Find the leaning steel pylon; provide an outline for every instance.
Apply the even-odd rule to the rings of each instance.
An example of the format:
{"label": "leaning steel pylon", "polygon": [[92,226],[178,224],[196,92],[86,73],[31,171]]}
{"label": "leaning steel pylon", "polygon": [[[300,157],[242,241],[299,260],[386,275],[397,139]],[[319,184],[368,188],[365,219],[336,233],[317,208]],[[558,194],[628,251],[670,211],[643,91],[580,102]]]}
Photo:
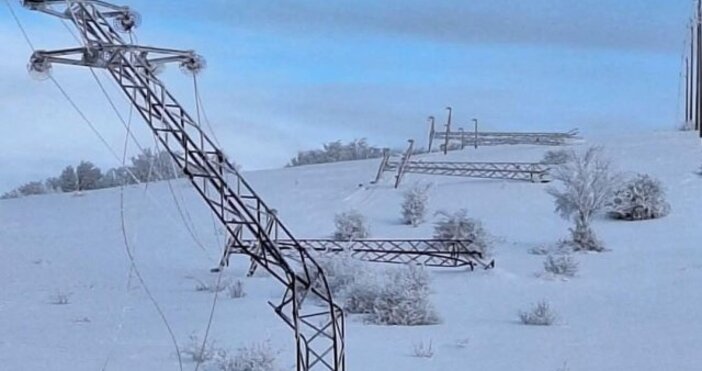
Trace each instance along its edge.
{"label": "leaning steel pylon", "polygon": [[[178,63],[182,69],[195,73],[204,67],[204,60],[193,52],[134,45],[127,43],[119,32],[130,32],[139,24],[140,16],[129,8],[97,0],[23,0],[24,7],[58,17],[71,23],[78,29],[83,45],[75,48],[53,51],[35,51],[30,60],[29,71],[40,74],[48,73],[53,63],[99,68],[107,70],[151,129],[154,135],[169,153],[228,232],[229,236],[259,265],[263,267],[285,287],[284,295],[279,303],[270,303],[275,311],[294,331],[297,350],[297,370],[345,370],[344,343],[344,318],[342,309],[334,303],[325,277],[320,267],[277,218],[274,211],[267,206],[229,162],[221,151],[155,75],[156,68],[165,63]],[[268,231],[271,224],[275,224],[277,231],[295,252],[294,256],[283,254]],[[246,247],[252,245],[236,242],[243,238],[256,240],[256,249]],[[309,295],[317,300],[320,306],[302,305]],[[225,175],[226,169],[236,183],[229,184]]]}

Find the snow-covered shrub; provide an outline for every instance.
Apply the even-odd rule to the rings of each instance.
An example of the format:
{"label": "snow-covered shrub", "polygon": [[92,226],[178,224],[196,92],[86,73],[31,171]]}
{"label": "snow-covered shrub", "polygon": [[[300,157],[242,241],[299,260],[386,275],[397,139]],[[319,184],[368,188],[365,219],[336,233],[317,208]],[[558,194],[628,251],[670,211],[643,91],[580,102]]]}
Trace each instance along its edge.
{"label": "snow-covered shrub", "polygon": [[[347,250],[341,253],[330,257],[325,256],[315,259],[318,264],[324,273],[329,288],[333,296],[337,297],[352,284],[358,278],[368,275],[367,271],[371,269],[368,264],[353,258]],[[321,288],[322,281],[316,281],[317,288]]]}
{"label": "snow-covered shrub", "polygon": [[208,341],[203,344],[203,341],[198,338],[195,334],[191,334],[187,343],[180,349],[180,353],[186,356],[189,361],[200,364],[213,360],[218,350],[215,346],[214,341]]}
{"label": "snow-covered shrub", "polygon": [[554,180],[560,181],[562,185],[561,189],[553,187],[548,188],[547,192],[555,198],[556,212],[565,219],[573,219],[576,228],[571,229],[571,238],[569,242],[574,250],[599,251],[604,250],[604,246],[596,237],[590,225],[593,215],[604,207],[611,196],[616,179],[610,172],[610,163],[603,157],[601,148],[591,147],[582,155],[572,154],[572,160],[555,168],[552,174]]}
{"label": "snow-covered shrub", "polygon": [[544,269],[545,271],[554,275],[559,275],[569,277],[574,277],[578,270],[579,264],[572,256],[568,255],[562,255],[554,257],[553,255],[548,255],[544,263]]}
{"label": "snow-covered shrub", "polygon": [[521,311],[519,314],[519,318],[522,324],[527,325],[549,326],[553,324],[556,320],[557,316],[550,307],[547,301],[541,301],[535,305],[528,311]]}
{"label": "snow-covered shrub", "polygon": [[568,162],[572,159],[573,152],[568,150],[550,150],[545,153],[540,163],[547,165],[560,165],[564,164]]}
{"label": "snow-covered shrub", "polygon": [[366,319],[371,323],[385,325],[399,325],[408,326],[429,325],[439,323],[439,317],[429,299],[429,276],[423,268],[416,266],[407,266],[400,269],[388,270],[388,276],[379,295],[375,300],[372,314]]}
{"label": "snow-covered shrub", "polygon": [[233,356],[223,349],[219,349],[215,355],[213,360],[216,370],[225,371],[273,371],[277,370],[276,361],[277,353],[267,341],[262,343],[255,343],[245,347],[239,348]]}
{"label": "snow-covered shrub", "polygon": [[387,272],[379,269],[373,269],[373,267],[367,267],[366,269],[357,271],[357,274],[351,282],[341,291],[340,295],[344,308],[347,313],[360,314],[373,314],[376,306],[376,301],[383,293],[383,287],[388,284],[387,279]]}
{"label": "snow-covered shrub", "polygon": [[416,184],[410,189],[404,193],[404,197],[402,205],[402,219],[404,223],[416,227],[424,221],[427,209],[429,187]]}
{"label": "snow-covered shrub", "polygon": [[365,217],[355,210],[345,212],[335,215],[335,225],[336,229],[334,233],[334,238],[338,240],[350,240],[363,239],[369,237],[369,229]]}
{"label": "snow-covered shrub", "polygon": [[475,219],[469,218],[465,209],[462,209],[452,214],[441,211],[436,214],[443,216],[442,219],[435,223],[433,238],[443,240],[466,240],[471,242],[470,247],[471,250],[478,251],[488,256],[490,252],[489,240],[489,236],[482,226],[481,222]]}
{"label": "snow-covered shrub", "polygon": [[213,293],[216,292],[220,292],[224,290],[229,286],[229,282],[223,281],[217,282],[216,280],[210,283],[205,282],[195,279],[197,282],[195,288],[196,291],[201,292],[209,292]]}
{"label": "snow-covered shrub", "polygon": [[340,301],[345,311],[352,314],[367,314],[369,323],[388,325],[420,325],[437,323],[439,318],[429,300],[429,276],[423,268],[411,266],[384,268],[354,259],[347,252],[327,259],[317,259],[318,263],[325,274],[332,295]]}
{"label": "snow-covered shrub", "polygon": [[433,345],[431,339],[426,343],[423,341],[413,344],[413,350],[412,354],[414,357],[425,358],[432,358],[434,354]]}
{"label": "snow-covered shrub", "polygon": [[233,299],[240,298],[246,297],[246,293],[244,289],[243,284],[240,280],[238,280],[233,283],[227,287],[229,297]]}
{"label": "snow-covered shrub", "polygon": [[665,191],[663,186],[660,181],[645,174],[638,174],[633,178],[624,183],[621,187],[616,190],[612,199],[608,205],[610,209],[610,215],[618,219],[633,220],[639,220],[659,218],[668,214],[670,210],[670,206],[665,199]]}

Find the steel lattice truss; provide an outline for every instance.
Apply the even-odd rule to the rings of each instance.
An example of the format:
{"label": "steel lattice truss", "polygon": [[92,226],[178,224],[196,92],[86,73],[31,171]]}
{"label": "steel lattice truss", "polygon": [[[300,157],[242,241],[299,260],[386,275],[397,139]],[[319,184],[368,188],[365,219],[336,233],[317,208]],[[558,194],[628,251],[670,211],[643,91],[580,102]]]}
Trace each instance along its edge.
{"label": "steel lattice truss", "polygon": [[549,166],[538,163],[514,162],[454,162],[410,160],[413,149],[413,141],[410,140],[410,144],[407,150],[400,159],[392,160],[388,151],[385,152],[378,170],[374,184],[380,180],[384,172],[396,171],[395,180],[395,188],[398,188],[403,178],[406,173],[452,176],[515,180],[535,182],[549,182]]}
{"label": "steel lattice truss", "polygon": [[[118,31],[131,31],[138,22],[138,16],[130,8],[117,6],[102,1],[84,0],[32,0],[23,2],[26,7],[59,17],[72,23],[78,30],[84,45],[77,48],[54,51],[35,51],[30,61],[30,70],[39,73],[47,73],[54,63],[106,69],[121,88],[162,145],[166,148],[181,169],[228,232],[229,238],[242,248],[242,252],[264,268],[285,287],[283,298],[277,304],[272,304],[274,310],[294,331],[297,350],[297,369],[303,371],[318,369],[340,371],[345,369],[344,344],[344,317],[341,308],[334,303],[323,273],[306,248],[300,245],[277,218],[274,211],[267,206],[235,169],[195,120],[185,110],[154,74],[160,65],[169,62],[179,63],[182,69],[195,73],[204,66],[204,60],[192,52],[139,46],[126,43]],[[277,238],[289,241],[286,254],[282,253],[271,236],[273,227]],[[249,248],[241,241],[242,237],[255,241],[256,249]],[[308,296],[313,297],[319,306],[302,305]]]}
{"label": "steel lattice truss", "polygon": [[570,144],[573,140],[578,139],[578,130],[576,129],[566,132],[486,132],[454,131],[436,131],[432,120],[429,137],[429,151],[431,151],[432,144],[435,139],[441,143],[458,142],[461,148],[468,146],[486,146],[523,144],[557,146]]}
{"label": "steel lattice truss", "polygon": [[[471,271],[478,267],[485,269],[493,268],[495,264],[494,260],[486,261],[481,252],[470,250],[472,242],[468,240],[430,240],[408,239],[395,240],[387,239],[368,239],[344,241],[329,239],[299,239],[295,241],[308,250],[313,251],[321,255],[336,255],[344,253],[349,253],[351,257],[361,260],[371,262],[405,264],[417,264],[430,267],[468,267]],[[230,241],[219,267],[228,265],[228,259],[231,254],[240,254],[245,251],[244,246],[239,246]],[[278,246],[284,254],[293,250],[294,241],[284,240],[277,240]],[[242,240],[248,249],[255,249],[256,240]],[[252,261],[249,275],[253,274],[257,266],[256,262]]]}

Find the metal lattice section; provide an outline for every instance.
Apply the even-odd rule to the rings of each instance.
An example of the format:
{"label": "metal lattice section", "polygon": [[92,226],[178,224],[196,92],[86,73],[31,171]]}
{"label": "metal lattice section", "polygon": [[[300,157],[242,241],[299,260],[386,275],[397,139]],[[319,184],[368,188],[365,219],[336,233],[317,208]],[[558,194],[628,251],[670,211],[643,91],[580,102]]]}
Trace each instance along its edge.
{"label": "metal lattice section", "polygon": [[[344,345],[344,317],[341,308],[334,303],[323,273],[306,248],[301,246],[226,158],[219,149],[153,73],[160,64],[171,62],[179,63],[182,69],[195,73],[205,63],[194,52],[128,45],[116,30],[130,31],[135,22],[134,14],[129,8],[116,6],[101,1],[83,0],[24,1],[27,7],[68,20],[76,26],[84,42],[84,47],[49,52],[37,50],[31,58],[30,68],[39,72],[54,63],[83,66],[106,69],[118,84],[147,124],[228,232],[230,240],[242,247],[241,251],[266,270],[285,287],[283,298],[277,303],[270,303],[275,311],[294,331],[297,350],[297,370],[328,370],[341,371],[345,369]],[[279,237],[289,242],[284,255],[274,241]],[[301,305],[311,295],[319,305],[314,307]],[[242,237],[255,242],[256,250],[242,242]],[[271,226],[275,226],[275,238],[271,237]]]}
{"label": "metal lattice section", "polygon": [[[368,239],[344,241],[329,239],[299,239],[295,241],[309,251],[313,251],[321,255],[336,255],[344,253],[349,253],[351,257],[368,262],[406,264],[416,264],[431,267],[449,267],[453,268],[466,267],[473,271],[476,267],[486,269],[494,268],[495,264],[494,260],[486,260],[481,252],[470,250],[472,242],[468,240],[437,240],[403,239],[398,240],[384,239]],[[256,241],[243,239],[242,243],[246,246],[238,246],[234,241],[230,241],[219,267],[227,265],[230,254],[242,254],[247,249],[255,248]],[[294,241],[278,240],[278,246],[284,254],[293,250]],[[249,275],[253,274],[257,266],[253,260],[249,271]]]}
{"label": "metal lattice section", "polygon": [[431,151],[434,140],[444,143],[441,146],[444,151],[448,150],[449,143],[458,143],[461,150],[467,146],[477,147],[482,146],[511,145],[523,144],[536,145],[559,146],[571,143],[579,138],[577,129],[566,132],[475,132],[465,131],[461,129],[457,131],[451,131],[449,125],[445,131],[439,131],[435,130],[434,118],[430,116],[429,151]]}
{"label": "metal lattice section", "polygon": [[384,172],[395,171],[395,188],[398,188],[403,178],[406,173],[480,178],[501,179],[535,182],[550,182],[549,175],[550,166],[538,163],[514,162],[455,162],[410,160],[413,149],[413,141],[410,141],[409,147],[400,159],[392,160],[389,153],[385,151],[374,182],[375,184],[381,179]]}

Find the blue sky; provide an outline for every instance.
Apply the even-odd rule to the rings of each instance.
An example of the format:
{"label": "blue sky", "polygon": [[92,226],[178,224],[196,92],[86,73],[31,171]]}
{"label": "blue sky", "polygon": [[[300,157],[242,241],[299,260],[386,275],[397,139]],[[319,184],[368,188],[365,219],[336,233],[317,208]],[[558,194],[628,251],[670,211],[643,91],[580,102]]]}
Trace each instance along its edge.
{"label": "blue sky", "polygon": [[[498,130],[568,130],[575,127],[587,132],[671,129],[679,118],[679,86],[681,59],[692,2],[688,0],[585,0],[576,2],[563,0],[379,1],[284,1],[204,0],[198,1],[126,0],[122,2],[140,11],[144,20],[138,32],[140,44],[196,50],[207,58],[209,67],[199,79],[206,110],[226,151],[247,169],[282,166],[298,149],[315,147],[325,141],[365,137],[379,146],[402,146],[409,137],[426,142],[426,117],[432,114],[445,121],[445,106],[453,105],[456,122],[467,123],[476,116],[483,127]],[[27,76],[25,66],[30,53],[4,4],[0,4],[0,84],[0,111],[3,121],[0,192],[20,183],[53,175],[67,164],[86,159],[105,167],[119,165],[49,82],[36,82]],[[74,97],[113,147],[121,150],[124,132],[87,71],[58,65],[53,74]],[[58,20],[14,6],[38,48],[47,49],[76,45]],[[192,105],[191,82],[174,67],[163,77],[184,103]],[[144,129],[137,133],[143,144],[152,141]],[[126,103],[119,106],[126,113]]]}

